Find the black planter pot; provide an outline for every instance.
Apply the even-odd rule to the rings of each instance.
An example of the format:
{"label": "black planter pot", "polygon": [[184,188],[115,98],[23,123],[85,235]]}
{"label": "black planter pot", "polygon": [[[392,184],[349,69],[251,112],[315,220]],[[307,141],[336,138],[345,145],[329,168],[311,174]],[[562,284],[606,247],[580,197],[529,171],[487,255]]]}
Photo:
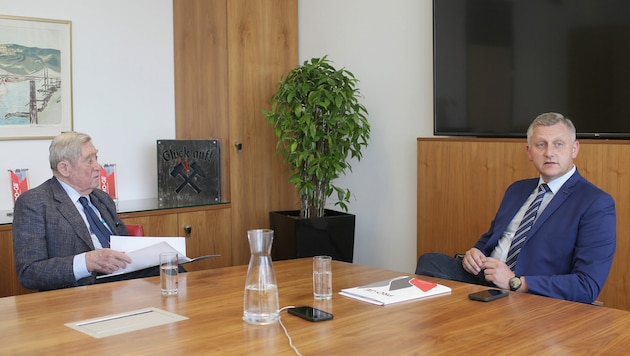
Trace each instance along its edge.
{"label": "black planter pot", "polygon": [[338,261],[352,262],[353,257],[355,222],[355,215],[331,210],[325,210],[325,216],[318,218],[299,218],[299,211],[294,210],[290,211],[279,211],[270,213],[270,225],[274,232],[274,241],[272,247],[272,260],[281,260],[322,255],[327,255]]}

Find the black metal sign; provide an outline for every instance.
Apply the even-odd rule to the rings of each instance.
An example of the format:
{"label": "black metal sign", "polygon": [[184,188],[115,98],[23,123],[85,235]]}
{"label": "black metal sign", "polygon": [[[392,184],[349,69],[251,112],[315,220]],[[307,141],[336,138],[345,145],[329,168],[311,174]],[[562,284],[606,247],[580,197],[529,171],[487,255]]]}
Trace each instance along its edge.
{"label": "black metal sign", "polygon": [[158,193],[159,203],[164,206],[183,206],[199,204],[217,203],[221,202],[220,147],[219,140],[157,140]]}

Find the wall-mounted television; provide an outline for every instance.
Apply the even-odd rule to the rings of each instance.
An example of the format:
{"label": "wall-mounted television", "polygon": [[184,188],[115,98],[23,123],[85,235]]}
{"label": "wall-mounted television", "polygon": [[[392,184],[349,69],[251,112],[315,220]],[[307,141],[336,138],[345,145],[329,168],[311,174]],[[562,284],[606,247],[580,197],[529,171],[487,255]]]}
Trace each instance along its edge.
{"label": "wall-mounted television", "polygon": [[536,116],[545,112],[559,112],[573,120],[580,138],[619,138],[630,139],[630,0],[433,0],[434,50],[434,134],[440,136],[525,137],[526,128]]}

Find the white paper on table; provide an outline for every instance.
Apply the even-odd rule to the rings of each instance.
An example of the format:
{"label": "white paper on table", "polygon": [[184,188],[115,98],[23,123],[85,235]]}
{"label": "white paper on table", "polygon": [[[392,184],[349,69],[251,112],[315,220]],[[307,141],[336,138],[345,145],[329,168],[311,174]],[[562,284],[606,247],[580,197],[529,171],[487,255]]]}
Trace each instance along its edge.
{"label": "white paper on table", "polygon": [[117,271],[111,274],[97,276],[97,278],[103,278],[135,271],[159,265],[159,254],[166,252],[177,252],[180,264],[191,262],[202,259],[219,256],[221,255],[213,255],[203,256],[192,259],[186,256],[186,242],[184,237],[148,237],[120,236],[112,235],[110,238],[110,248],[114,250],[125,252],[130,258],[133,261],[123,269]]}
{"label": "white paper on table", "polygon": [[[112,250],[122,251],[127,253],[145,248],[164,242],[168,243],[173,248],[177,251],[180,256],[186,256],[186,241],[184,237],[149,237],[143,236],[139,237],[137,236],[120,236],[112,235],[110,238],[110,246]],[[163,252],[169,252],[168,250]]]}

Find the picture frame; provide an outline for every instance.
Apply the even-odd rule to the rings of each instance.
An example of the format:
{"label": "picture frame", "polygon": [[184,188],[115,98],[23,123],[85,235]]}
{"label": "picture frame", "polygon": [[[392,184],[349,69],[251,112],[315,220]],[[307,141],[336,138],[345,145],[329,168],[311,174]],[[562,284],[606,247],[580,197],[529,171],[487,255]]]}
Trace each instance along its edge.
{"label": "picture frame", "polygon": [[0,15],[0,140],[47,139],[73,129],[72,98],[72,66],[71,21]]}

